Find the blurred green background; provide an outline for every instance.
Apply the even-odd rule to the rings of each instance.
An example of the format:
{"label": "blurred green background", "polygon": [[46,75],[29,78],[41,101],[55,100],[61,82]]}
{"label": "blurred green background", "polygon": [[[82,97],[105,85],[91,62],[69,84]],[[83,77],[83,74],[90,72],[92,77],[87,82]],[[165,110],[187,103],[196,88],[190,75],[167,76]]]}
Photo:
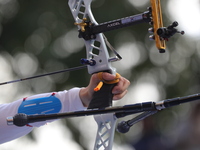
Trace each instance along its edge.
{"label": "blurred green background", "polygon": [[[132,104],[138,102],[151,101],[155,101],[198,93],[200,88],[200,71],[199,67],[200,47],[199,41],[200,37],[200,0],[193,0],[189,2],[178,0],[161,0],[162,5],[164,26],[167,26],[174,21],[178,21],[180,25],[178,29],[183,30],[187,33],[183,36],[177,34],[168,41],[166,53],[160,54],[155,46],[155,42],[148,39],[149,35],[148,30],[151,26],[145,23],[105,33],[106,36],[110,42],[116,49],[123,59],[119,62],[113,64],[119,73],[131,81],[129,92],[121,101],[114,103],[118,105]],[[85,58],[86,53],[83,40],[78,38],[78,34],[67,0],[0,0],[0,82],[8,81],[72,67],[79,66],[81,58]],[[200,148],[200,115],[198,102],[193,102],[161,111],[157,114],[133,126],[128,134],[120,134],[116,133],[115,140],[115,144],[113,150],[119,150],[123,149],[132,150],[166,150],[188,150]],[[60,146],[60,149],[87,150],[92,149],[96,132],[96,127],[92,117],[79,117],[81,118],[65,119],[61,120],[44,127],[35,130],[29,135],[8,143],[1,145],[0,149],[4,150],[47,149],[52,150]],[[4,85],[0,87],[1,103],[6,103],[11,102],[19,98],[41,93],[64,90],[74,87],[82,87],[88,84],[90,76],[86,69],[67,73],[59,74],[8,85]],[[100,23],[116,19],[141,13],[147,10],[151,3],[146,0],[95,0],[92,4],[92,11],[96,20]]]}

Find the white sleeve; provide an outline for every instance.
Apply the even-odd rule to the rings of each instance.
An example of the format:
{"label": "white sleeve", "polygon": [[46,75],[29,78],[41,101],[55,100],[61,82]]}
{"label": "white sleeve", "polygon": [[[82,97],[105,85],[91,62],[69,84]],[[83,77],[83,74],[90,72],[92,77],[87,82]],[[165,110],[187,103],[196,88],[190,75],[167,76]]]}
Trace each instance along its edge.
{"label": "white sleeve", "polygon": [[[18,113],[20,105],[22,104],[23,100],[24,99],[19,99],[21,100],[18,100],[8,104],[0,104],[0,144],[10,141],[25,135],[32,131],[32,130],[34,127],[38,127],[46,124],[48,122],[44,122],[34,123],[30,124],[30,126],[18,127],[14,125],[10,126],[7,125],[6,117],[13,116]],[[68,112],[73,111],[82,110],[86,109],[83,105],[80,99],[79,94],[80,88],[74,88],[68,91],[54,92],[55,95],[54,95],[61,103],[61,108],[59,112]],[[40,94],[28,97],[27,99],[26,97],[26,101],[40,98],[52,96],[52,93],[46,93],[44,94]]]}

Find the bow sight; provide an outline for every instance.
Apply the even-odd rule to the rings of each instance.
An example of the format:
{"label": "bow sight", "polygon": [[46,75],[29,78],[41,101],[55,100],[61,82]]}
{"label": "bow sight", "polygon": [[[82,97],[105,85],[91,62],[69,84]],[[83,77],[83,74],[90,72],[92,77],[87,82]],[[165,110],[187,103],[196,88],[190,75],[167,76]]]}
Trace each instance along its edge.
{"label": "bow sight", "polygon": [[174,34],[179,33],[183,35],[184,33],[184,31],[178,31],[175,27],[179,26],[178,25],[178,22],[174,21],[176,22],[174,22],[170,25],[167,27],[162,27],[157,30],[157,34],[161,37],[160,38],[166,39],[164,40],[168,40],[168,38],[169,38],[174,35]]}
{"label": "bow sight", "polygon": [[86,18],[82,18],[82,22],[74,24],[80,26],[79,33],[79,38],[83,38],[85,40],[89,40],[94,39],[96,38],[96,34],[102,33],[121,28],[138,24],[143,23],[148,23],[154,27],[150,28],[149,27],[149,32],[154,34],[149,37],[150,39],[151,40],[155,40],[156,44],[157,47],[160,53],[164,53],[165,51],[166,46],[165,45],[165,41],[169,41],[167,40],[176,33],[179,33],[184,34],[184,31],[179,32],[174,28],[178,26],[178,22],[173,22],[172,25],[171,25],[167,27],[163,27],[162,14],[161,10],[160,1],[156,0],[151,0],[151,7],[148,7],[148,10],[143,13],[123,18],[95,25],[95,24]]}

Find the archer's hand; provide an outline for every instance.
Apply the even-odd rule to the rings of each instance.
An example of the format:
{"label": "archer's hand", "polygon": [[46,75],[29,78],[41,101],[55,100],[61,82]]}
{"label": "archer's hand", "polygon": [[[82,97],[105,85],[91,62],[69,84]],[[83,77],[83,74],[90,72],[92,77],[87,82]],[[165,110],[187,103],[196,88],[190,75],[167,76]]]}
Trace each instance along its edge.
{"label": "archer's hand", "polygon": [[[88,106],[92,98],[93,92],[94,94],[94,89],[100,81],[100,80],[97,74],[93,74],[91,77],[89,85],[86,87],[81,89],[79,95],[80,93],[80,97],[82,101],[82,102],[86,108]],[[119,81],[115,87],[113,88],[112,92],[113,96],[113,100],[118,100],[122,98],[126,95],[127,91],[127,87],[128,88],[130,84],[129,80],[125,79],[127,78],[121,77],[120,76]],[[102,76],[104,80],[109,81],[115,80],[115,76],[111,74],[107,73],[103,73]]]}

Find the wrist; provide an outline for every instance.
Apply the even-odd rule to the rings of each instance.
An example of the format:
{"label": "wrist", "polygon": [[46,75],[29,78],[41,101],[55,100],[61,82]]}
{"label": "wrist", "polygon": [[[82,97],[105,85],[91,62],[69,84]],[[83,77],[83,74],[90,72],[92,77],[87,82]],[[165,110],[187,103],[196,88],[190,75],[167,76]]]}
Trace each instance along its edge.
{"label": "wrist", "polygon": [[86,88],[81,88],[81,89],[79,93],[80,98],[84,107],[88,107],[89,104],[92,98],[90,97],[93,97],[89,94],[88,87],[84,87]]}

